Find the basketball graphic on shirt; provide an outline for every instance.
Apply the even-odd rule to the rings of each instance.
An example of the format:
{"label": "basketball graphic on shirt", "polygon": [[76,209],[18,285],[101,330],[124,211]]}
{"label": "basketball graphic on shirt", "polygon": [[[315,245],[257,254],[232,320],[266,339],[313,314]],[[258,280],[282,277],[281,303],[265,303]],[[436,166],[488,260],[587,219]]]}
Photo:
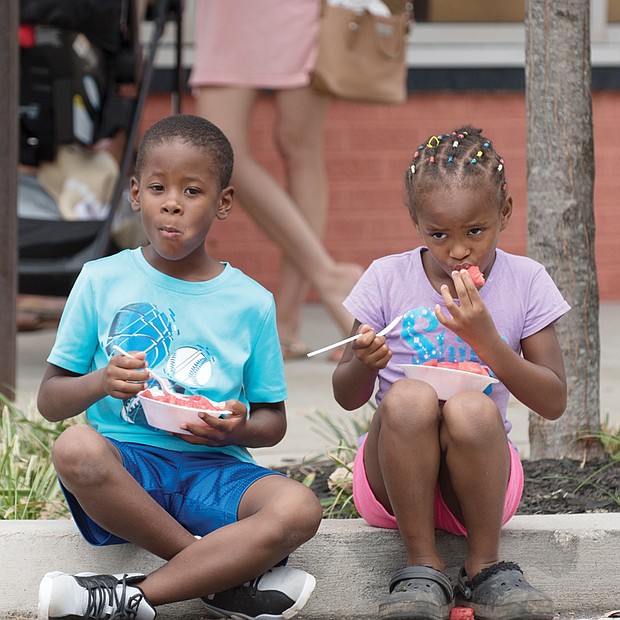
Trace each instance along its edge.
{"label": "basketball graphic on shirt", "polygon": [[123,406],[121,412],[121,418],[130,423],[151,428],[147,420],[141,403],[137,397],[131,397],[123,402]]}
{"label": "basketball graphic on shirt", "polygon": [[126,351],[144,351],[146,355],[146,361],[150,367],[155,367],[168,357],[176,329],[174,320],[151,303],[134,303],[123,307],[118,310],[112,322],[106,344],[106,351],[109,355],[113,355],[113,346],[117,345]]}
{"label": "basketball graphic on shirt", "polygon": [[208,351],[201,350],[190,346],[183,346],[172,352],[166,365],[166,373],[180,383],[194,387],[201,387],[207,385],[211,376],[212,368],[212,358]]}

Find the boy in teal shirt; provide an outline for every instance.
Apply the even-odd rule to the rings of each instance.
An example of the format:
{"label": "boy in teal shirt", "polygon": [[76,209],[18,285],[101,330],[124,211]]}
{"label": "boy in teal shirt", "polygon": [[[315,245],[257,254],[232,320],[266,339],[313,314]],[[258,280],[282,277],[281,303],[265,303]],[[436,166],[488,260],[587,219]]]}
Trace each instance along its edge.
{"label": "boy in teal shirt", "polygon": [[[291,552],[314,535],[322,517],[319,501],[306,487],[256,464],[246,448],[275,445],[284,435],[286,390],[272,295],[240,271],[209,256],[204,242],[214,220],[225,220],[232,207],[234,190],[229,184],[234,159],[229,142],[218,128],[199,116],[175,115],[159,121],[146,132],[140,146],[130,192],[132,208],[139,213],[150,245],[86,264],[69,298],[37,400],[42,415],[50,421],[70,418],[86,410],[89,424],[71,426],[57,439],[52,458],[77,525],[87,541],[96,546],[130,541],[168,561],[152,574],[107,575],[48,573],[40,583],[39,618],[130,618],[151,620],[157,605],[199,597],[219,617],[288,619],[303,607],[314,587],[315,579],[306,572],[280,565]],[[181,427],[186,433],[171,434],[149,425],[137,394],[149,384],[149,368],[168,378],[178,393],[203,395],[231,413],[220,419],[205,413]],[[132,357],[115,354],[115,346],[129,352]]]}

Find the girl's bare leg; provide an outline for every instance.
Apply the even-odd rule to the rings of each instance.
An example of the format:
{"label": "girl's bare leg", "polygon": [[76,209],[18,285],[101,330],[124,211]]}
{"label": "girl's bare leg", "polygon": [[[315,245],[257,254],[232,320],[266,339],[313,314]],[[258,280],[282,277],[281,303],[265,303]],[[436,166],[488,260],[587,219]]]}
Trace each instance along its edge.
{"label": "girl's bare leg", "polygon": [[[322,238],[327,220],[328,210],[328,190],[324,156],[323,125],[330,98],[309,87],[277,91],[276,96],[278,115],[276,131],[276,142],[285,168],[288,193],[304,218],[318,237]],[[278,329],[281,340],[300,345],[300,320],[302,308],[308,289],[308,282],[292,261],[284,255],[279,286],[276,296],[276,304],[278,316]]]}
{"label": "girl's bare leg", "polygon": [[321,519],[321,507],[316,497],[308,488],[282,476],[268,476],[257,481],[246,491],[239,508],[239,521],[219,529],[198,540],[160,507],[123,467],[117,449],[90,427],[82,426],[69,428],[57,441],[54,450],[54,463],[63,483],[76,497],[86,512],[105,529],[169,561],[139,584],[151,604],[156,605],[199,597],[238,585],[265,572],[314,535]]}
{"label": "girl's bare leg", "polygon": [[358,265],[335,262],[326,250],[318,237],[285,190],[252,156],[249,143],[249,135],[251,111],[258,93],[251,89],[224,87],[200,88],[197,95],[197,113],[212,121],[227,135],[235,151],[235,162],[233,181],[239,199],[247,211],[272,240],[279,245],[286,256],[315,287],[324,305],[343,333],[349,333],[353,321],[351,316],[342,305],[342,301],[362,273]]}
{"label": "girl's bare leg", "polygon": [[383,398],[374,416],[371,428],[364,449],[364,462],[369,483],[375,495],[385,508],[396,517],[407,554],[407,565],[427,565],[443,572],[444,564],[436,547],[434,525],[434,493],[439,473],[440,459],[439,431],[440,413],[436,393],[426,383],[410,380],[400,380],[392,385]]}
{"label": "girl's bare leg", "polygon": [[441,442],[445,456],[445,467],[442,467],[441,482],[443,497],[453,513],[466,527],[468,534],[468,555],[465,566],[470,579],[484,568],[498,562],[500,537],[506,489],[510,473],[510,450],[500,413],[493,401],[479,392],[462,392],[444,404]]}

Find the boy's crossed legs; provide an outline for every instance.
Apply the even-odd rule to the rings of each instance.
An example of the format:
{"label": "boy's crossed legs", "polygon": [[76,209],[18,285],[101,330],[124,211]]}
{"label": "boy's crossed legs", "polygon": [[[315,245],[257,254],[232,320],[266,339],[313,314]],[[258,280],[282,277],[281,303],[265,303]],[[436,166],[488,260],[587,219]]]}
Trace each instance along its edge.
{"label": "boy's crossed legs", "polygon": [[[476,619],[516,620],[553,618],[552,603],[548,597],[529,586],[516,565],[499,561],[500,527],[514,514],[522,488],[518,458],[508,444],[501,416],[493,401],[480,392],[463,392],[438,407],[437,395],[427,383],[410,380],[401,380],[392,385],[379,405],[363,448],[363,465],[359,455],[356,465],[357,488],[366,493],[359,503],[360,513],[372,524],[387,527],[398,527],[407,553],[407,567],[395,575],[390,586],[390,595],[380,609],[380,617],[392,620],[410,618],[423,619],[448,618],[453,602],[452,586],[444,573],[445,566],[436,546],[434,527],[467,536],[468,550],[467,559],[459,577],[457,603],[474,608]],[[506,587],[499,587],[495,581],[507,583]],[[364,489],[359,477],[369,486]],[[370,513],[365,514],[364,503]],[[511,478],[511,467],[516,470]]]}
{"label": "boy's crossed legs", "polygon": [[[88,539],[91,531],[106,530],[116,538],[131,542],[166,560],[166,564],[142,579],[137,584],[151,606],[202,597],[238,586],[267,572],[315,534],[321,519],[321,507],[316,497],[308,488],[285,477],[253,465],[248,468],[254,478],[248,485],[238,478],[230,479],[231,497],[224,497],[222,516],[206,509],[205,516],[214,531],[190,531],[163,508],[124,467],[119,448],[88,426],[79,425],[66,430],[56,442],[53,452],[54,463],[80,527]],[[89,540],[93,544],[110,544],[105,532],[95,533],[100,540]],[[309,575],[309,580],[303,586],[305,599],[310,593],[315,581]],[[179,510],[190,503],[197,498],[181,498]],[[209,458],[203,453],[190,453],[189,458]],[[201,484],[199,478],[188,480],[188,487]],[[72,494],[85,514],[82,521]],[[153,473],[157,477],[159,472],[145,472],[146,479]],[[161,464],[150,464],[151,470]],[[194,534],[204,535],[198,541]],[[233,460],[235,468],[239,461]]]}

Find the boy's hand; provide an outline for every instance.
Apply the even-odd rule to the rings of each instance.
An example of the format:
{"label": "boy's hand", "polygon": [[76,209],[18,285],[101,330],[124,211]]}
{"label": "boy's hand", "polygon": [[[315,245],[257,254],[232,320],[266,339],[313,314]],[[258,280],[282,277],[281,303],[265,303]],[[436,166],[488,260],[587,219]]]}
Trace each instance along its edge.
{"label": "boy's hand", "polygon": [[145,359],[146,354],[143,352],[131,352],[136,357],[130,357],[118,354],[111,357],[103,375],[103,389],[106,394],[119,399],[126,399],[136,395],[139,392],[147,387],[147,380],[149,375]]}
{"label": "boy's hand", "polygon": [[492,334],[497,332],[492,319],[481,297],[468,272],[464,269],[452,272],[452,276],[460,304],[456,304],[450,293],[449,289],[445,284],[441,288],[441,292],[446,308],[450,315],[449,317],[443,313],[440,306],[436,306],[435,313],[440,323],[449,329],[476,350],[479,344],[487,341]]}
{"label": "boy's hand", "polygon": [[385,336],[378,336],[374,330],[368,325],[364,324],[359,329],[360,336],[354,340],[350,346],[358,360],[370,369],[379,370],[385,368],[392,356],[392,352],[387,345]]}
{"label": "boy's hand", "polygon": [[174,435],[189,443],[218,447],[233,445],[242,445],[241,437],[243,437],[244,429],[247,422],[247,407],[238,400],[230,400],[221,404],[221,408],[228,412],[225,418],[219,418],[204,412],[198,411],[198,416],[207,424],[193,423],[185,423],[181,425],[184,430],[188,430],[193,435],[179,434]]}

